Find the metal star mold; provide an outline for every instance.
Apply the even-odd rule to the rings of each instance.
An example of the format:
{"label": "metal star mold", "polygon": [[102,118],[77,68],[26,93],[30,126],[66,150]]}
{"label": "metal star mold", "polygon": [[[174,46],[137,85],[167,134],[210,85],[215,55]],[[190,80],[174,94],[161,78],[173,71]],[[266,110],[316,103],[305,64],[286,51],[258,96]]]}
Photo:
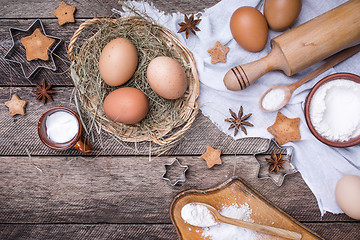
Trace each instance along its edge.
{"label": "metal star mold", "polygon": [[[38,19],[26,30],[14,28],[9,29],[12,40],[12,47],[8,51],[4,57],[5,60],[15,63],[20,64],[23,73],[25,78],[29,79],[38,69],[43,68],[49,69],[55,72],[57,68],[53,58],[53,54],[54,50],[58,47],[62,40],[59,38],[52,36],[46,34],[42,23],[40,19]],[[26,60],[26,51],[20,40],[22,38],[32,35],[36,29],[40,29],[41,33],[45,36],[50,38],[55,39],[55,43],[48,49],[49,53],[49,60],[45,60],[37,59],[30,61]]]}
{"label": "metal star mold", "polygon": [[175,160],[170,164],[164,164],[164,167],[165,171],[162,177],[165,180],[169,181],[170,185],[173,186],[180,182],[185,182],[186,180],[186,176],[185,176],[187,169],[188,171],[188,166],[184,165],[181,165],[178,159],[176,157]]}
{"label": "metal star mold", "polygon": [[[269,170],[269,162],[265,159],[269,159],[270,155],[268,154],[264,154],[270,149],[267,149],[266,151],[255,153],[254,156],[257,161],[259,166],[257,175],[258,179],[265,179],[269,178],[279,187],[281,186],[284,180],[285,176],[292,174],[297,172],[297,170],[293,164],[291,163],[294,153],[294,148],[290,146],[283,147],[279,147],[275,140],[274,139],[270,140],[275,144],[275,149],[273,150],[275,154],[281,154],[282,159],[286,161],[282,164],[283,168],[280,168],[277,174],[275,171],[271,172]],[[269,144],[269,148],[271,147],[271,144]]]}

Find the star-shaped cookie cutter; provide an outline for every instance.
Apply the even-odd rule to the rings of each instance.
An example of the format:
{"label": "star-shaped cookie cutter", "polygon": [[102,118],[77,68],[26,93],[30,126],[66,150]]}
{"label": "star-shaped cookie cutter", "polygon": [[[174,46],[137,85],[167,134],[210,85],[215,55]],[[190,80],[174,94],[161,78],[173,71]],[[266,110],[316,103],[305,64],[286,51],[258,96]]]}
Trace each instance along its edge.
{"label": "star-shaped cookie cutter", "polygon": [[[169,181],[170,184],[173,188],[177,183],[181,182],[185,182],[186,180],[186,171],[188,170],[188,166],[186,165],[182,165],[176,157],[175,160],[170,164],[164,164],[164,169],[165,171],[162,177],[163,180],[165,180]],[[167,176],[168,170],[167,166],[168,167],[174,166],[175,162],[178,166],[178,167],[183,168],[183,178],[181,179],[177,179],[174,181],[173,181]]]}
{"label": "star-shaped cookie cutter", "polygon": [[[9,28],[10,33],[12,41],[12,45],[5,55],[4,59],[10,62],[20,64],[23,73],[25,78],[29,79],[38,69],[43,68],[49,69],[56,72],[57,68],[53,56],[53,52],[59,45],[62,41],[62,39],[52,36],[46,34],[42,23],[40,19],[37,19],[28,29],[24,30],[16,28]],[[38,27],[41,31],[41,33],[48,37],[55,39],[55,43],[50,47],[49,52],[49,61],[45,61],[40,59],[33,60],[31,61],[27,61],[26,56],[26,51],[20,41],[21,38],[31,35]]]}
{"label": "star-shaped cookie cutter", "polygon": [[298,171],[292,163],[292,161],[294,154],[294,148],[290,146],[279,147],[275,140],[276,139],[271,139],[271,140],[275,145],[278,150],[278,152],[274,151],[276,154],[283,153],[283,150],[286,150],[286,154],[282,154],[282,158],[284,158],[288,160],[283,164],[284,168],[285,169],[280,169],[278,173],[273,172],[269,173],[269,165],[265,158],[268,158],[268,154],[267,156],[266,153],[269,149],[271,146],[271,144],[269,144],[269,148],[265,151],[258,152],[253,154],[254,157],[257,161],[259,168],[258,166],[257,177],[259,179],[265,179],[269,178],[279,187],[282,185],[284,180],[287,175],[292,174],[298,172]]}

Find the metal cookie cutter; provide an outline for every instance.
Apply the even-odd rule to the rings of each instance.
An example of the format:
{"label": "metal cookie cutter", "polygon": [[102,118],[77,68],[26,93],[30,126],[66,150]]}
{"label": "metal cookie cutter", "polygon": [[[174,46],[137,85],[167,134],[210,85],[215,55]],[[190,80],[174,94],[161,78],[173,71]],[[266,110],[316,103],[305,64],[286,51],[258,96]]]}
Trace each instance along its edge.
{"label": "metal cookie cutter", "polygon": [[269,165],[265,159],[268,156],[265,156],[266,152],[268,151],[271,146],[271,144],[269,144],[269,148],[265,151],[259,152],[253,154],[258,163],[259,168],[258,166],[257,178],[260,179],[264,179],[269,178],[279,187],[281,186],[284,180],[287,175],[292,174],[298,172],[298,171],[292,163],[292,159],[294,154],[294,148],[290,146],[281,147],[279,146],[278,145],[274,139],[270,140],[275,144],[276,150],[280,152],[279,153],[283,150],[286,150],[286,154],[284,154],[281,156],[287,160],[283,165],[284,169],[280,169],[278,173],[272,172],[270,173],[268,169],[269,169]]}
{"label": "metal cookie cutter", "polygon": [[[55,72],[57,68],[53,58],[53,54],[54,50],[58,47],[62,40],[59,38],[52,36],[46,34],[42,23],[40,19],[38,19],[26,30],[14,28],[9,28],[10,33],[12,40],[12,46],[5,55],[4,59],[8,61],[20,64],[23,73],[25,78],[29,79],[38,69],[43,68],[49,69]],[[36,59],[31,61],[27,61],[26,56],[26,51],[20,41],[21,38],[31,35],[38,27],[44,35],[51,38],[55,39],[55,43],[48,49],[50,61],[45,61],[40,59]]]}
{"label": "metal cookie cutter", "polygon": [[[176,157],[175,160],[170,164],[164,164],[164,169],[165,171],[162,177],[162,179],[169,181],[169,182],[171,186],[175,186],[176,184],[180,182],[185,182],[186,180],[186,176],[185,176],[187,169],[188,171],[188,166],[184,165],[181,165],[178,159]],[[183,169],[182,178],[183,179],[177,179],[174,181],[171,180],[171,177],[170,177],[166,175],[170,172],[168,170],[171,168],[175,168],[173,167],[181,168]],[[175,164],[176,162],[176,166]]]}

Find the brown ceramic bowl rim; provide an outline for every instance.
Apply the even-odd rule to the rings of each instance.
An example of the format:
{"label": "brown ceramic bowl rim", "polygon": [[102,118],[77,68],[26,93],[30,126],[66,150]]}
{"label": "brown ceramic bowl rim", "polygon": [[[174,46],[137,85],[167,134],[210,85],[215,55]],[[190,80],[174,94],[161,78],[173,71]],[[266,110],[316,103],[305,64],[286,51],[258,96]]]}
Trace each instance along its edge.
{"label": "brown ceramic bowl rim", "polygon": [[[55,150],[65,150],[70,148],[74,146],[79,139],[81,135],[81,130],[82,130],[81,126],[81,122],[79,117],[77,113],[71,109],[67,107],[61,106],[57,106],[49,109],[43,113],[38,122],[38,134],[40,138],[41,141],[48,147]],[[44,118],[52,113],[54,113],[58,111],[65,111],[70,113],[75,116],[79,124],[79,130],[76,136],[71,140],[67,143],[65,147],[60,147],[48,144],[48,142],[44,140],[44,135],[43,137],[40,131],[41,129],[41,123],[44,119]]]}
{"label": "brown ceramic bowl rim", "polygon": [[312,124],[309,111],[311,100],[313,96],[320,86],[327,82],[338,79],[345,79],[353,81],[360,84],[360,77],[357,75],[349,73],[337,73],[330,75],[322,79],[317,83],[314,86],[310,91],[305,101],[305,112],[304,110],[306,122],[311,132],[317,139],[326,144],[335,147],[348,147],[353,146],[360,143],[360,135],[358,136],[343,142],[337,141],[332,141],[327,139],[323,137],[317,132]]}

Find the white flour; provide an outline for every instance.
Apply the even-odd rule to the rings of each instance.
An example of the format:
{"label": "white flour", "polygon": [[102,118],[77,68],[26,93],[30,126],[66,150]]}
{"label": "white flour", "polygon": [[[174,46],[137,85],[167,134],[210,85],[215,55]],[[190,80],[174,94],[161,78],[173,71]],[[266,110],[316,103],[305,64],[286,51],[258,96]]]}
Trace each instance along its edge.
{"label": "white flour", "polygon": [[200,227],[207,227],[212,226],[217,224],[217,223],[210,212],[206,206],[204,206],[196,204],[193,204],[189,203],[191,204],[187,204],[182,208],[181,212],[181,216],[185,222],[186,222],[192,225]]}
{"label": "white flour", "polygon": [[267,93],[264,97],[262,101],[262,104],[263,108],[269,111],[277,110],[278,106],[282,103],[285,97],[285,93],[284,90],[275,88]]}
{"label": "white flour", "polygon": [[323,137],[332,141],[346,141],[360,135],[360,84],[356,83],[356,82],[344,79],[337,79],[326,83],[319,87],[313,96],[310,103],[310,119],[316,131]]}
{"label": "white flour", "polygon": [[47,135],[53,142],[60,143],[65,143],[73,139],[79,131],[79,124],[75,116],[65,111],[59,111],[52,114],[46,118],[46,123]]}
{"label": "white flour", "polygon": [[[184,220],[189,224],[194,223],[198,223],[195,226],[203,227],[204,229],[202,235],[203,238],[207,238],[213,240],[259,240],[259,235],[255,231],[231,225],[223,223],[211,224],[214,220],[211,214],[207,208],[203,206],[199,205],[191,204],[186,204],[181,211],[181,215]],[[221,209],[220,213],[225,216],[233,218],[250,222],[254,222],[251,218],[252,211],[247,203],[243,205],[239,205],[235,203],[229,206],[225,206]],[[204,207],[206,209],[198,208],[200,207]]]}

